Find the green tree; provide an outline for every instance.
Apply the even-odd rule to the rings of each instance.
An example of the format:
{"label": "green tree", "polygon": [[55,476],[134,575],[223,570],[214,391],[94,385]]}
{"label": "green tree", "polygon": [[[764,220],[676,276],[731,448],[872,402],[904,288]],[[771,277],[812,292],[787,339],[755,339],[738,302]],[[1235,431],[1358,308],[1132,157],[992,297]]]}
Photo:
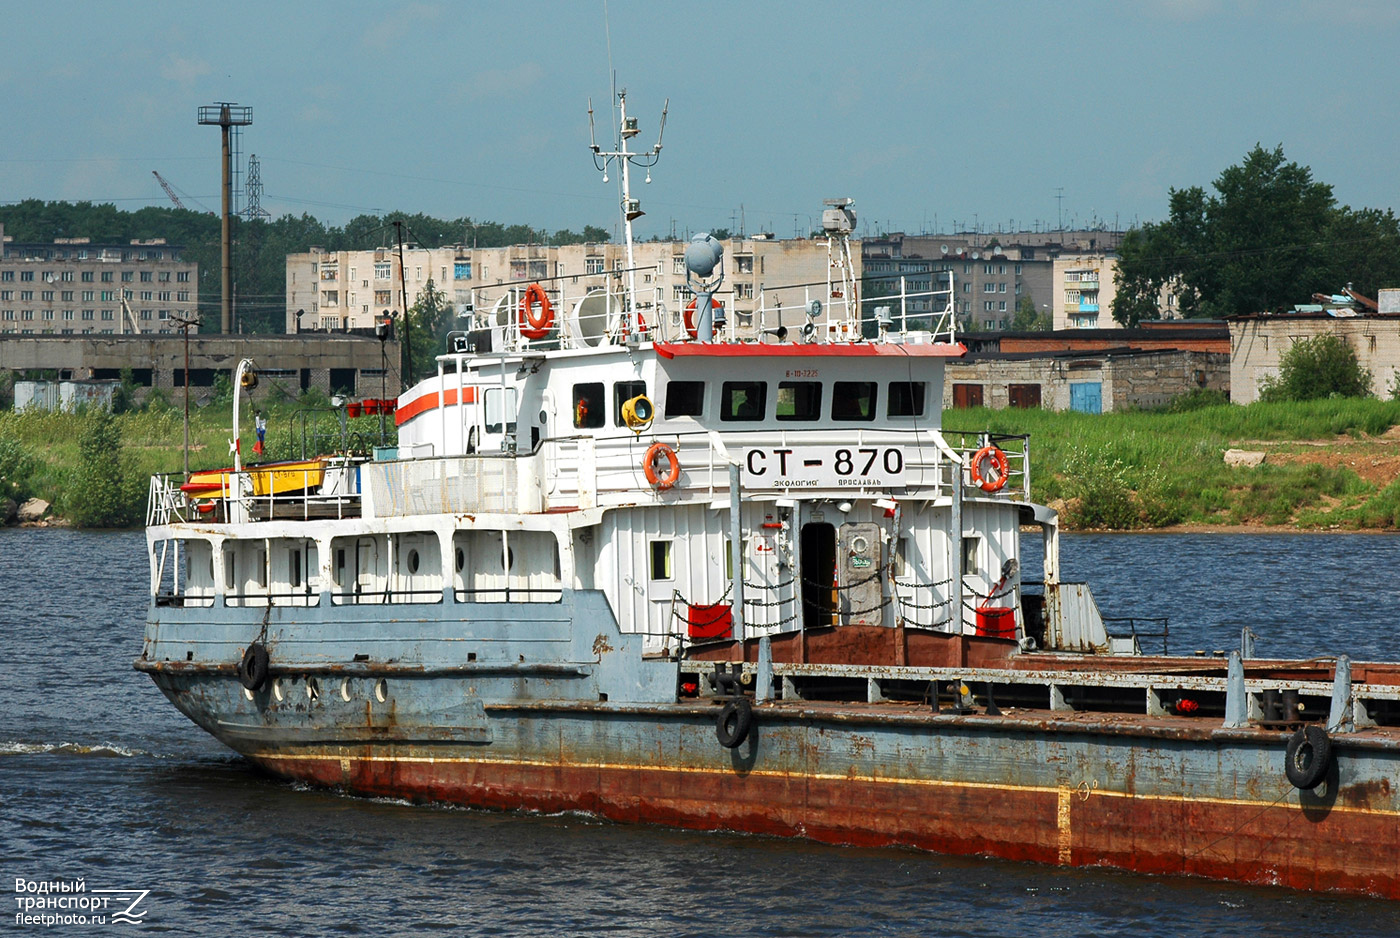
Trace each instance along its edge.
{"label": "green tree", "polygon": [[1169,285],[1178,293],[1181,312],[1187,317],[1219,317],[1287,308],[1321,290],[1334,291],[1348,281],[1367,294],[1400,278],[1400,225],[1392,213],[1336,205],[1330,185],[1313,180],[1310,168],[1286,160],[1281,146],[1268,150],[1256,144],[1240,164],[1226,168],[1215,181],[1212,195],[1198,187],[1170,191],[1169,219],[1128,232],[1121,246],[1113,318],[1128,326],[1155,315],[1162,287]]}
{"label": "green tree", "polygon": [[66,487],[64,514],[80,527],[130,527],[141,521],[146,490],[145,480],[134,473],[122,449],[119,427],[116,419],[105,410],[97,410],[87,417],[79,441],[79,460],[76,473],[81,483]]}
{"label": "green tree", "polygon": [[1372,395],[1372,374],[1360,365],[1356,352],[1343,338],[1332,333],[1294,342],[1281,356],[1279,376],[1261,382],[1260,399],[1266,401],[1302,401],[1334,396],[1349,397],[1368,397]]}
{"label": "green tree", "polygon": [[455,307],[443,291],[436,288],[430,277],[417,301],[408,311],[409,342],[412,358],[405,376],[406,383],[410,386],[418,379],[436,372],[435,360],[438,355],[444,354],[447,334],[455,328]]}
{"label": "green tree", "polygon": [[1023,295],[1017,302],[1016,310],[1011,322],[1010,329],[1021,331],[1050,331],[1053,326],[1052,316],[1048,311],[1038,312],[1034,301],[1029,295]]}

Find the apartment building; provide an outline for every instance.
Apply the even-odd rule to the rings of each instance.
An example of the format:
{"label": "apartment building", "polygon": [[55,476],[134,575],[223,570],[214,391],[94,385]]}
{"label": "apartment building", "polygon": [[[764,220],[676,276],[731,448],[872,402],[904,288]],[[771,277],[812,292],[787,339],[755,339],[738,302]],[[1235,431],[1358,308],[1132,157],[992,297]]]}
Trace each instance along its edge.
{"label": "apartment building", "polygon": [[68,238],[38,243],[16,242],[0,228],[0,334],[45,335],[168,333],[177,330],[173,318],[195,318],[198,307],[198,266],[183,259],[183,248],[158,238],[121,244],[94,243],[88,238]]}
{"label": "apartment building", "polygon": [[[398,248],[332,252],[316,249],[286,258],[286,331],[368,329],[387,312],[394,316],[416,303],[430,282],[463,312],[470,307],[480,316],[504,317],[520,285],[537,282],[546,288],[556,308],[566,311],[590,292],[635,287],[644,315],[662,315],[677,329],[690,298],[683,257],[686,241],[659,241],[634,244],[632,265],[628,265],[626,245],[602,242],[565,245],[535,244],[485,248],[457,245],[438,248],[404,247],[401,264]],[[800,326],[811,299],[827,300],[828,274],[837,279],[825,239],[781,239],[757,236],[724,240],[725,280],[717,296],[740,330]],[[862,275],[857,243],[852,248],[855,280]],[[759,304],[774,312],[756,321]]]}

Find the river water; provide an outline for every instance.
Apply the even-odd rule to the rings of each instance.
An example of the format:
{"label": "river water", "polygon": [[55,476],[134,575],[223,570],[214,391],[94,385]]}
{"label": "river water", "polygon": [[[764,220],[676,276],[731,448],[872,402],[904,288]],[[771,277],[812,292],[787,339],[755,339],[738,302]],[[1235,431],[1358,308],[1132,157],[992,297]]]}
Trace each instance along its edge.
{"label": "river water", "polygon": [[[404,934],[681,936],[990,935],[1400,935],[1400,905],[1122,873],[937,856],[910,851],[836,848],[775,839],[610,824],[579,816],[525,816],[355,798],[264,778],[180,716],[145,677],[131,670],[144,626],[147,575],[141,534],[12,529],[0,533],[0,883],[9,895],[16,881],[84,881],[86,889],[145,889],[143,932],[308,935]],[[1400,551],[1400,539],[1362,535],[1158,535],[1065,536],[1062,545],[1065,577],[1090,581],[1108,614],[1170,615],[1173,651],[1233,649],[1246,622],[1255,628],[1259,655],[1344,654],[1396,658],[1400,594],[1388,573]],[[10,906],[0,923],[6,935],[52,930],[15,922]],[[59,931],[115,930],[76,925]]]}

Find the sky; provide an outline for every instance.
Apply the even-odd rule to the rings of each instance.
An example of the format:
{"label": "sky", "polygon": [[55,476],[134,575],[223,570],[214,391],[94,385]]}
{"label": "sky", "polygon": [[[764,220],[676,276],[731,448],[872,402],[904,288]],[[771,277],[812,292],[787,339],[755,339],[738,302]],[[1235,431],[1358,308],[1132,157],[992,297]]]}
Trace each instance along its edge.
{"label": "sky", "polygon": [[151,171],[164,175],[191,207],[219,207],[219,130],[196,124],[197,107],[225,100],[253,108],[240,146],[260,159],[264,209],[275,215],[308,213],[328,223],[394,210],[576,231],[589,224],[618,231],[616,172],[605,185],[588,152],[590,96],[602,144],[610,142],[612,73],[640,124],[639,149],[653,143],[664,100],[670,99],[662,153],[649,184],[633,180],[645,214],[635,225],[641,239],[723,227],[790,237],[818,223],[823,198],[853,197],[862,235],[1105,225],[1124,228],[1166,216],[1169,188],[1209,184],[1259,142],[1310,168],[1343,205],[1396,208],[1394,155],[1400,152],[1400,2],[1214,2],[1210,0],[979,3],[608,0],[477,2],[462,0],[199,3],[0,0],[5,50],[0,69],[0,200],[92,200],[128,209],[169,204]]}

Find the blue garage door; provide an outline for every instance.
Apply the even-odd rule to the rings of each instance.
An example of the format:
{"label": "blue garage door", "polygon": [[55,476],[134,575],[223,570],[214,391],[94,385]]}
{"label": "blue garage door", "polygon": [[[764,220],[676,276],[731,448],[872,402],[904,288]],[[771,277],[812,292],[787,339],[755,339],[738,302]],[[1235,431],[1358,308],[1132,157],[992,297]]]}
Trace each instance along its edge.
{"label": "blue garage door", "polygon": [[1101,382],[1080,382],[1070,384],[1070,406],[1072,410],[1088,413],[1097,414],[1101,413]]}

